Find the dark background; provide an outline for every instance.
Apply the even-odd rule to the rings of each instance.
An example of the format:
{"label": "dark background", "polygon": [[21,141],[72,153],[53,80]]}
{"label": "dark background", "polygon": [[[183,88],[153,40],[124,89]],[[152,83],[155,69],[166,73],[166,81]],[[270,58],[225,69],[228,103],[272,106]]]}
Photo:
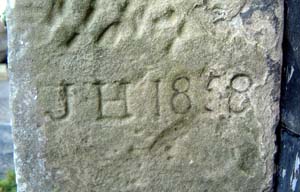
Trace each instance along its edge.
{"label": "dark background", "polygon": [[277,131],[279,150],[276,158],[276,162],[278,166],[278,171],[275,177],[275,191],[280,192],[300,192],[300,182],[299,178],[300,164],[300,94],[300,48],[299,50],[300,42],[300,0],[285,0],[285,29],[283,42],[284,58],[283,73],[281,105],[281,122]]}

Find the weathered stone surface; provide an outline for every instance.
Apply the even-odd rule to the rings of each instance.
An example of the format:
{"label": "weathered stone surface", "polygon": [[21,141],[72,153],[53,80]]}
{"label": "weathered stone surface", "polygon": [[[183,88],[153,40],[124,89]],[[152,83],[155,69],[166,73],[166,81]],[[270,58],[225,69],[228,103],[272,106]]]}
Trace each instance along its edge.
{"label": "weathered stone surface", "polygon": [[163,0],[142,1],[138,0],[54,1],[11,0],[8,19],[9,29],[9,61],[11,65],[13,119],[17,173],[20,192],[85,191],[133,192],[168,191],[177,192],[222,191],[271,191],[272,184],[275,131],[279,115],[280,73],[281,66],[282,4],[280,0]]}

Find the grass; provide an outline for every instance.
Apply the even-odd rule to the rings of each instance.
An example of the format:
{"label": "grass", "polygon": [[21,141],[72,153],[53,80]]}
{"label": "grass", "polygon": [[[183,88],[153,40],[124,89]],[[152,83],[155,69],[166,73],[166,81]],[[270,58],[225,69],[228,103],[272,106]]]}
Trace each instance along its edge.
{"label": "grass", "polygon": [[2,180],[0,180],[0,192],[15,192],[17,191],[17,187],[15,179],[15,175],[14,171],[8,171],[6,175],[6,178]]}

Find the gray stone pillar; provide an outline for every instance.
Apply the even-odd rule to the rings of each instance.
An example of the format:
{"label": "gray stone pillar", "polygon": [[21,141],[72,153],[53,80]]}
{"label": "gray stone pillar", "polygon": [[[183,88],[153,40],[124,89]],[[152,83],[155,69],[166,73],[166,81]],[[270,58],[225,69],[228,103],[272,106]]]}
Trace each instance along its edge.
{"label": "gray stone pillar", "polygon": [[274,170],[275,132],[279,117],[279,106],[281,67],[281,47],[283,15],[282,1],[240,0],[80,0],[10,0],[8,20],[9,38],[9,57],[11,80],[11,92],[18,192],[97,192],[200,192],[271,191]]}

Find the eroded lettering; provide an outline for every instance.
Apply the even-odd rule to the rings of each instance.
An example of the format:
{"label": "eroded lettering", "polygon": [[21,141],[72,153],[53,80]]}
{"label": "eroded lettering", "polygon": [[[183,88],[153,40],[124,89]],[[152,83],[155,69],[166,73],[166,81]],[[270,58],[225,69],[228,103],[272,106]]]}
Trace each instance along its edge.
{"label": "eroded lettering", "polygon": [[190,81],[188,77],[179,77],[173,82],[172,87],[174,94],[172,95],[171,104],[172,110],[177,114],[184,114],[188,112],[191,108],[192,106],[190,96],[189,98],[188,93],[190,86]]}
{"label": "eroded lettering", "polygon": [[98,91],[98,102],[99,106],[98,111],[99,111],[99,115],[98,119],[109,118],[124,118],[129,117],[132,115],[128,113],[127,98],[127,87],[129,83],[127,83],[121,82],[123,83],[115,82],[117,83],[105,84],[99,84]]}
{"label": "eroded lettering", "polygon": [[[74,84],[77,90],[81,92],[85,90],[95,92],[92,94],[75,94],[75,101],[83,101],[81,108],[91,109],[89,113],[93,114],[97,113],[96,119],[100,121],[105,119],[118,120],[129,118],[133,116],[139,117],[151,115],[159,117],[164,113],[182,115],[189,113],[193,107],[201,109],[197,106],[203,105],[206,112],[230,112],[238,114],[243,112],[252,105],[250,105],[249,93],[253,83],[251,77],[246,74],[240,74],[238,73],[229,80],[224,76],[209,76],[208,78],[185,75],[179,75],[170,82],[170,78],[153,80],[149,80],[151,86],[138,82],[123,82],[119,81],[113,82],[90,83]],[[63,83],[58,86],[45,87],[39,94],[45,99],[49,105],[45,106],[44,111],[45,115],[56,121],[65,119],[69,117],[72,108],[78,111],[74,103],[70,103],[70,88],[72,84]],[[202,81],[203,87],[202,91],[194,88],[198,85],[196,80]],[[83,99],[78,98],[84,95],[91,95]],[[79,86],[94,87],[93,89],[89,88],[85,89]],[[201,94],[204,96],[198,97],[194,97],[195,94]],[[196,98],[204,99],[202,100],[196,100]],[[140,96],[144,98],[135,98]],[[142,110],[136,109],[140,107]]]}

